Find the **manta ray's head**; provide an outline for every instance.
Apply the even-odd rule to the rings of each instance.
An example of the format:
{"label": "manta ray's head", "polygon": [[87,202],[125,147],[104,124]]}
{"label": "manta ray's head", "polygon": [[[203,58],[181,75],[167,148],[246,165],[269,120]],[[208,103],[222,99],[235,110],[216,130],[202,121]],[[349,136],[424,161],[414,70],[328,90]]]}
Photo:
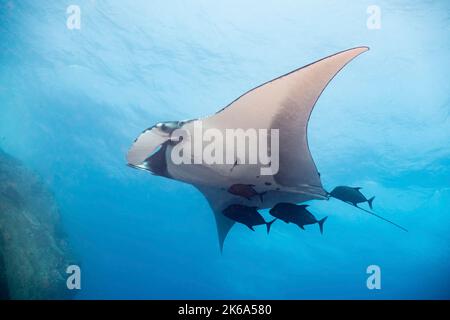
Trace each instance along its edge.
{"label": "manta ray's head", "polygon": [[128,152],[127,157],[128,165],[139,168],[146,169],[146,160],[156,153],[165,142],[169,141],[174,130],[181,128],[187,121],[169,121],[158,123],[142,132],[142,133],[134,142]]}

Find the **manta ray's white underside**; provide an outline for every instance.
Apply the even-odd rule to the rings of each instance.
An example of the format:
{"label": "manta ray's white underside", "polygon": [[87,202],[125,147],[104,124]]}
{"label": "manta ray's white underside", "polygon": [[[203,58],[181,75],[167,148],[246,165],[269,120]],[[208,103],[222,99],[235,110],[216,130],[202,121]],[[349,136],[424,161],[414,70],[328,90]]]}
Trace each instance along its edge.
{"label": "manta ray's white underside", "polygon": [[[180,128],[191,133],[197,121],[201,121],[204,130],[214,128],[225,134],[225,129],[279,129],[279,171],[274,175],[260,175],[261,164],[246,164],[233,166],[229,164],[173,164],[170,155],[174,146],[168,142],[170,135],[160,130],[158,126],[148,129],[135,141],[128,154],[128,162],[131,166],[148,170],[155,174],[190,183],[199,189],[206,197],[215,215],[221,250],[225,239],[234,222],[221,213],[229,204],[241,204],[257,206],[262,209],[271,207],[280,202],[289,202],[298,203],[314,199],[327,199],[327,193],[322,187],[320,177],[308,148],[307,133],[308,120],[316,102],[327,85],[340,70],[355,57],[369,49],[365,47],[359,47],[332,55],[268,82],[249,91],[215,114],[205,118],[180,123]],[[251,184],[259,192],[266,192],[263,204],[257,196],[250,200],[230,194],[226,191],[232,184]],[[184,140],[178,143],[191,143]]]}

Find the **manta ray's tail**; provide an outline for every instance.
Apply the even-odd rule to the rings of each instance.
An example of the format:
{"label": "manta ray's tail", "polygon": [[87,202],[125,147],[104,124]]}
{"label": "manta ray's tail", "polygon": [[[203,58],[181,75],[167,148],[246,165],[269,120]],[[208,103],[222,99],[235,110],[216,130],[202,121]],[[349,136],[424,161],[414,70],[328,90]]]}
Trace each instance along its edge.
{"label": "manta ray's tail", "polygon": [[271,221],[270,222],[266,222],[267,230],[267,234],[269,234],[271,226],[277,219],[276,218]]}
{"label": "manta ray's tail", "polygon": [[[356,205],[353,206],[355,207],[374,216],[391,224],[397,227],[406,232],[408,232],[409,231],[405,228],[397,224],[392,221],[385,218],[373,212],[360,207]],[[373,200],[373,199],[374,198],[370,199]]]}
{"label": "manta ray's tail", "polygon": [[[352,205],[352,206],[357,208],[374,216],[391,224],[397,227],[406,232],[408,232],[409,231],[405,228],[373,212],[365,209],[358,206],[345,201],[342,202],[346,203]],[[372,209],[372,204],[375,197],[373,197],[368,200],[369,207]],[[325,191],[328,198],[333,197],[330,195],[332,194],[327,191]],[[337,198],[335,198],[341,201],[343,201],[339,199]]]}

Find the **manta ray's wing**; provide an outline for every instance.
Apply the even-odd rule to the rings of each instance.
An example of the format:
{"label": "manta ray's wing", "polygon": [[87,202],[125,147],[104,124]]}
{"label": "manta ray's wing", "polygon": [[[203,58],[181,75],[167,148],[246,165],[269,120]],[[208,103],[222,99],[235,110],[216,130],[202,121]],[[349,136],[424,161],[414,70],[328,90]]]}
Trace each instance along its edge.
{"label": "manta ray's wing", "polygon": [[314,105],[327,85],[340,70],[355,57],[369,49],[366,47],[359,47],[341,52],[325,58],[261,85],[249,91],[241,96],[219,112],[203,120],[204,126],[223,130],[236,128],[247,129],[279,129],[279,171],[275,174],[274,178],[278,185],[293,188],[317,188],[320,193],[324,194],[319,175],[309,150],[307,138],[307,124]]}
{"label": "manta ray's wing", "polygon": [[237,203],[241,200],[235,198],[227,192],[223,190],[219,189],[206,187],[196,186],[199,191],[203,193],[209,204],[214,213],[217,228],[219,244],[221,252],[222,252],[225,239],[228,233],[234,224],[234,221],[224,216],[222,212],[228,205]]}
{"label": "manta ray's wing", "polygon": [[205,197],[214,213],[218,235],[220,249],[222,252],[225,239],[230,230],[234,224],[234,221],[223,215],[223,210],[232,204],[240,204],[242,205],[259,207],[261,209],[275,205],[276,203],[285,202],[294,203],[305,202],[314,198],[305,194],[298,194],[287,192],[271,190],[264,195],[264,204],[260,202],[259,197],[252,200],[253,202],[241,197],[236,197],[225,190],[220,188],[213,188],[209,186],[194,185]]}

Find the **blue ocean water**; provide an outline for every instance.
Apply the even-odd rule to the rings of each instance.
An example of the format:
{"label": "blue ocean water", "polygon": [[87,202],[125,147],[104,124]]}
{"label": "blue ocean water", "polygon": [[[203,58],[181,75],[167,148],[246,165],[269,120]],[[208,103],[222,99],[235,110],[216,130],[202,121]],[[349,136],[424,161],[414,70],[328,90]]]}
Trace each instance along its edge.
{"label": "blue ocean water", "polygon": [[[0,146],[42,176],[56,197],[70,242],[78,256],[82,270],[82,287],[76,298],[259,298],[282,299],[317,298],[362,298],[375,299],[408,298],[450,298],[450,80],[450,6],[448,1],[255,1],[117,1],[0,1]],[[327,190],[339,184],[361,186],[368,195],[376,195],[374,206],[379,213],[409,228],[409,234],[336,201],[311,201],[311,210],[318,216],[329,216],[323,237],[313,225],[305,231],[278,222],[268,237],[262,227],[251,233],[242,225],[235,226],[228,237],[223,255],[219,253],[214,218],[204,197],[190,185],[150,175],[125,166],[125,155],[134,138],[144,129],[159,121],[187,119],[212,114],[252,87],[328,55],[359,45],[367,45],[372,49],[355,60],[339,74],[321,96],[312,115],[308,131],[310,149]],[[382,290],[368,290],[366,268],[377,264],[382,270]],[[68,30],[66,8],[73,3],[81,8],[81,30]],[[367,6],[375,4],[381,9],[381,30],[367,28]]]}

